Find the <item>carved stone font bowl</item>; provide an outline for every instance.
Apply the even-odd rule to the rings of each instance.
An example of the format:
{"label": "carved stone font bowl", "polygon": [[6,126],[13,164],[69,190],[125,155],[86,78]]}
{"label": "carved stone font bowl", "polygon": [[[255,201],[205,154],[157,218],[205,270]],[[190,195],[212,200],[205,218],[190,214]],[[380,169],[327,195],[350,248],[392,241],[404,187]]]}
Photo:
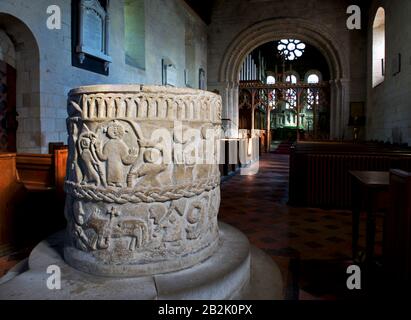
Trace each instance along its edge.
{"label": "carved stone font bowl", "polygon": [[111,276],[139,276],[170,272],[190,267],[203,261],[215,252],[219,244],[219,234],[217,219],[220,201],[220,176],[218,168],[218,143],[221,125],[221,99],[218,95],[205,91],[155,86],[131,85],[101,85],[76,88],[69,93],[67,123],[69,138],[69,153],[65,189],[67,195],[65,213],[68,222],[66,243],[64,251],[65,260],[73,267],[92,274]]}

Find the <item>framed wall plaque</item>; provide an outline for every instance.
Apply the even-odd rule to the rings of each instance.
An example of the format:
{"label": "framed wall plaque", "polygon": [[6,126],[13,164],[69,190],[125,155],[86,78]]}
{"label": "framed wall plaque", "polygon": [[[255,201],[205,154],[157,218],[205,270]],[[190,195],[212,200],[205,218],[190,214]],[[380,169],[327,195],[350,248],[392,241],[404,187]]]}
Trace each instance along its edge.
{"label": "framed wall plaque", "polygon": [[79,67],[91,71],[108,75],[108,69],[112,59],[109,55],[109,16],[108,12],[109,4],[109,0],[74,0],[72,3],[72,39],[73,49],[72,62],[73,66]]}
{"label": "framed wall plaque", "polygon": [[163,58],[165,59],[162,59],[162,71],[163,85],[166,85],[176,87],[177,85],[177,69],[173,62],[167,58]]}

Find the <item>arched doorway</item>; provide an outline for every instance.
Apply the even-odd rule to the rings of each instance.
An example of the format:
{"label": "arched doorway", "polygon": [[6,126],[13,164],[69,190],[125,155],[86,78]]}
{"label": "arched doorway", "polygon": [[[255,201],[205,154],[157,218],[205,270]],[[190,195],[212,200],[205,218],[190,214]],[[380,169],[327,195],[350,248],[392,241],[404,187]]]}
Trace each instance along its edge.
{"label": "arched doorway", "polygon": [[34,36],[26,24],[14,16],[0,12],[0,151],[25,152],[30,152],[37,153],[41,151],[40,97],[39,49]]}
{"label": "arched doorway", "polygon": [[330,71],[330,139],[342,139],[347,131],[349,103],[349,64],[345,48],[340,47],[337,36],[331,34],[327,28],[308,20],[297,18],[281,18],[268,20],[257,23],[239,33],[228,47],[219,68],[219,83],[214,85],[211,89],[217,89],[222,96],[224,117],[231,119],[230,123],[232,136],[238,136],[239,110],[239,77],[243,61],[254,49],[265,43],[279,39],[299,39],[314,46],[322,53],[326,60]]}
{"label": "arched doorway", "polygon": [[16,107],[16,54],[14,45],[4,30],[0,29],[0,152],[16,152],[16,137],[17,125],[16,114],[17,116]]}

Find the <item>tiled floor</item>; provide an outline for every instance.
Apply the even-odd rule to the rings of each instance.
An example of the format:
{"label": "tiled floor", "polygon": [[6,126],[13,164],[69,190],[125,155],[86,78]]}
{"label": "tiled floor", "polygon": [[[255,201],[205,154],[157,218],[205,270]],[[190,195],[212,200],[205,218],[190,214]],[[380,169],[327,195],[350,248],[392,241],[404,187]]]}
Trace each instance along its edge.
{"label": "tiled floor", "polygon": [[[347,265],[351,264],[351,211],[326,210],[306,208],[294,208],[287,205],[288,191],[288,168],[289,155],[266,154],[260,159],[258,175],[243,176],[239,174],[226,181],[222,185],[222,199],[220,211],[220,220],[237,227],[247,235],[251,243],[268,253],[279,265],[283,273],[284,280],[288,286],[298,286],[299,291],[286,294],[288,298],[313,299],[328,299],[345,298],[350,294],[345,288],[347,276],[346,271]],[[381,235],[381,227],[379,223],[378,230],[378,239]],[[360,237],[360,246],[364,244],[364,236]],[[363,229],[360,234],[365,234]]]}
{"label": "tiled floor", "polygon": [[[345,285],[347,276],[346,271],[347,265],[351,264],[350,258],[351,250],[351,215],[349,211],[331,211],[307,208],[294,208],[287,205],[288,191],[288,166],[289,156],[276,154],[266,154],[260,159],[258,174],[254,175],[237,175],[225,181],[222,185],[222,199],[219,218],[223,221],[237,227],[247,235],[251,243],[263,250],[275,260],[281,269],[285,284],[285,294],[288,299],[334,299],[351,297],[351,293],[347,291]],[[0,258],[0,276],[27,255],[29,251],[19,254]],[[377,242],[381,236],[381,228],[379,223]],[[363,247],[364,237],[361,237],[360,243]],[[364,235],[364,227],[360,233]]]}
{"label": "tiled floor", "polygon": [[3,256],[5,257],[0,257],[0,277],[1,277],[7,273],[9,269],[13,267],[18,261],[15,260],[10,258],[10,256]]}
{"label": "tiled floor", "polygon": [[13,267],[19,262],[23,260],[27,257],[28,257],[32,249],[31,247],[18,251],[20,252],[15,252],[7,256],[0,257],[0,278],[4,275]]}

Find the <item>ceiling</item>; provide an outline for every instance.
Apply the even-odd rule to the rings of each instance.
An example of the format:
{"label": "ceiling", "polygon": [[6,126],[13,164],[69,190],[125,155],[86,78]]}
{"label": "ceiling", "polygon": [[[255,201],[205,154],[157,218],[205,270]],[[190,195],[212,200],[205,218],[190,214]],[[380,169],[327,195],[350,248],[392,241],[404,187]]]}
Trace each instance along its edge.
{"label": "ceiling", "polygon": [[[201,18],[206,24],[211,24],[211,17],[214,5],[218,0],[184,0]],[[372,0],[326,0],[329,1],[344,1],[348,4],[346,5],[355,4],[360,6],[364,9],[369,9]],[[270,0],[273,1],[284,1],[282,0]],[[268,2],[270,1],[265,1]]]}
{"label": "ceiling", "polygon": [[212,11],[215,0],[184,0],[202,19],[206,24],[210,24]]}

